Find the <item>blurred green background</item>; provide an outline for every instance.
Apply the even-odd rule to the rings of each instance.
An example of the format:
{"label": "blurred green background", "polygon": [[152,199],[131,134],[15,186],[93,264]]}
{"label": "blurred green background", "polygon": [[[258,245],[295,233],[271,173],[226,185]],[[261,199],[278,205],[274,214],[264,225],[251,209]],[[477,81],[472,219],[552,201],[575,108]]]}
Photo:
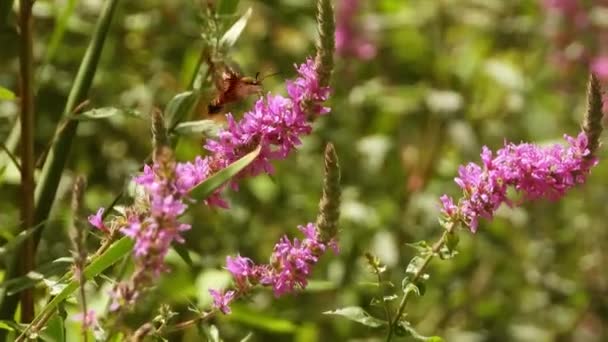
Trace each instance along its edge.
{"label": "blurred green background", "polygon": [[[194,226],[185,239],[196,263],[194,272],[176,255],[168,256],[172,269],[126,321],[136,327],[155,316],[160,303],[167,303],[180,313],[175,322],[191,317],[188,305],[209,306],[208,287],[226,285],[230,278],[222,269],[226,255],[242,254],[265,262],[280,235],[298,236],[296,226],[314,220],[321,191],[323,147],[328,140],[335,144],[342,167],[343,197],[341,225],[341,252],[337,257],[327,255],[316,269],[310,287],[298,295],[275,299],[270,291],[260,290],[249,300],[234,304],[234,314],[213,319],[224,341],[239,340],[251,332],[251,341],[347,341],[382,340],[383,333],[321,312],[356,304],[381,317],[383,308],[370,305],[372,298],[381,296],[362,256],[369,251],[382,259],[397,290],[409,259],[416,253],[405,243],[438,238],[438,198],[442,193],[459,194],[453,181],[459,164],[478,160],[482,144],[496,150],[506,141],[559,142],[563,134],[577,135],[585,109],[585,96],[589,65],[574,55],[567,66],[555,62],[555,54],[581,46],[590,53],[601,53],[602,31],[608,29],[600,24],[564,42],[563,32],[574,33],[562,13],[536,0],[363,0],[356,19],[360,29],[377,47],[377,56],[370,60],[338,55],[333,81],[332,113],[316,122],[315,131],[289,159],[275,164],[277,173],[245,181],[238,192],[230,193],[231,210],[211,210],[201,205],[184,218]],[[502,208],[493,222],[482,221],[477,235],[462,230],[458,256],[451,261],[433,261],[425,296],[411,301],[407,317],[420,333],[443,336],[447,341],[608,341],[608,226],[608,204],[606,150],[600,150],[600,163],[585,186],[574,190],[558,203],[533,203],[519,209]],[[201,50],[201,1],[151,0],[120,2],[89,98],[91,107],[113,106],[138,110],[147,116],[154,107],[163,108],[174,95],[185,90]],[[69,254],[68,225],[69,189],[76,174],[88,177],[86,202],[90,212],[107,205],[126,186],[151,149],[149,119],[116,116],[81,124],[57,200],[37,258],[39,266]],[[37,63],[36,152],[41,155],[52,138],[69,90],[102,5],[100,0],[37,1],[35,5],[35,55]],[[280,76],[264,80],[265,90],[283,92],[283,80],[294,76],[293,65],[313,54],[316,35],[314,0],[242,1],[238,13],[252,7],[253,15],[230,55],[246,74],[281,72]],[[18,172],[9,166],[0,180],[0,226],[4,240],[14,234],[18,225]],[[18,92],[17,42],[13,16],[2,24],[0,55],[0,86]],[[0,136],[4,141],[19,110],[17,101],[0,101]],[[89,287],[92,306],[103,312],[110,285],[101,280]],[[182,139],[177,148],[177,156],[184,161],[202,152],[201,138]],[[608,7],[601,7],[602,1],[570,1],[578,4],[605,21]],[[172,341],[199,341],[196,328],[168,337]],[[78,324],[70,322],[68,340],[78,340]],[[232,107],[237,115],[254,101]],[[37,292],[40,296],[48,290],[42,283]],[[79,309],[74,305],[68,307],[70,315]]]}

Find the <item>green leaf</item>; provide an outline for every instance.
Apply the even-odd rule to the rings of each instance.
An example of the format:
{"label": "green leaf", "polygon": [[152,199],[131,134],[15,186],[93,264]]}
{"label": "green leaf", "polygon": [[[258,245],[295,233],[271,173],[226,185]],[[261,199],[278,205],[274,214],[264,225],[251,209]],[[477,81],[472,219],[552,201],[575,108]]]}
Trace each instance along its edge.
{"label": "green leaf", "polygon": [[403,337],[410,337],[417,341],[434,342],[443,342],[443,339],[437,336],[428,337],[424,336],[419,333],[413,328],[409,322],[405,321],[400,321],[395,328],[395,335]]}
{"label": "green leaf", "polygon": [[61,342],[66,341],[65,332],[65,325],[64,318],[59,315],[55,315],[52,319],[50,319],[44,330],[40,334],[41,340],[48,342]]}
{"label": "green leaf", "polygon": [[439,256],[441,259],[446,260],[450,259],[454,257],[459,253],[456,249],[457,246],[459,241],[459,237],[456,233],[450,232],[447,236],[447,240],[445,245],[441,248],[439,252]]}
{"label": "green leaf", "polygon": [[12,295],[35,286],[44,280],[52,276],[59,274],[68,270],[73,261],[69,261],[63,260],[56,260],[39,266],[36,270],[30,272],[26,275],[8,280],[0,284],[0,288],[6,288],[7,295]]}
{"label": "green leaf", "polygon": [[[90,280],[115,263],[123,257],[129,254],[134,245],[134,241],[128,237],[124,237],[111,245],[104,253],[93,260],[90,265],[86,267],[84,272],[86,279]],[[57,308],[57,306],[71,295],[78,287],[78,282],[72,280],[65,288],[44,307],[30,324],[28,329],[34,324],[36,324],[43,318]]]}
{"label": "green leaf", "polygon": [[211,325],[208,329],[207,334],[209,342],[221,342],[219,331],[215,325]]}
{"label": "green leaf", "polygon": [[220,44],[224,49],[228,49],[234,45],[242,33],[246,26],[248,21],[251,16],[252,11],[250,7],[243,16],[232,25],[225,33],[220,40]]}
{"label": "green leaf", "polygon": [[0,100],[6,100],[11,101],[9,100],[14,100],[16,97],[14,93],[8,89],[0,86]]}
{"label": "green leaf", "polygon": [[142,117],[142,115],[139,111],[132,109],[128,109],[113,107],[102,107],[89,110],[79,114],[71,116],[73,120],[86,121],[104,119],[114,116],[119,115],[135,117]]}
{"label": "green leaf", "polygon": [[260,153],[261,147],[259,147],[254,150],[235,162],[203,181],[192,190],[190,196],[196,200],[200,201],[205,199],[226,182],[236,175],[255,160]]}
{"label": "green leaf", "polygon": [[416,257],[412,258],[406,269],[406,274],[410,275],[414,275],[419,272],[420,269],[424,263],[424,259],[418,256],[414,256]]}
{"label": "green leaf", "polygon": [[180,123],[175,127],[174,132],[179,135],[186,136],[202,136],[206,138],[215,138],[218,134],[222,127],[222,126],[213,120],[200,120],[196,121],[191,121]]}
{"label": "green leaf", "polygon": [[407,243],[406,245],[416,250],[419,254],[424,255],[432,250],[431,246],[429,246],[427,242],[423,240],[424,241],[420,241],[413,243]]}
{"label": "green leaf", "polygon": [[[8,253],[13,251],[32,234],[46,223],[46,221],[44,221],[33,227],[26,230],[22,231],[18,234],[11,240],[7,243],[0,247],[0,257],[4,257]],[[0,283],[0,288],[2,285]]]}
{"label": "green leaf", "polygon": [[189,253],[188,249],[182,244],[176,244],[178,243],[172,245],[173,248],[176,252],[189,267],[193,269],[194,265]]}
{"label": "green leaf", "polygon": [[330,311],[323,312],[323,314],[330,315],[334,315],[341,316],[350,320],[370,327],[375,328],[381,327],[387,325],[386,321],[376,318],[372,316],[360,307],[352,306]]}
{"label": "green leaf", "polygon": [[23,326],[16,322],[8,320],[0,320],[0,328],[1,330],[14,331],[21,331],[23,330],[25,326]]}
{"label": "green leaf", "polygon": [[411,282],[406,278],[403,282],[402,285],[402,289],[405,295],[407,295],[412,292],[418,296],[421,296],[421,291],[419,287],[415,284]]}
{"label": "green leaf", "polygon": [[217,9],[217,13],[220,15],[228,15],[233,14],[236,10],[239,3],[239,0],[219,0],[219,3]]}
{"label": "green leaf", "polygon": [[177,126],[177,124],[187,117],[194,107],[198,99],[198,92],[192,91],[188,91],[178,94],[171,99],[167,105],[164,112],[166,126],[170,132]]}

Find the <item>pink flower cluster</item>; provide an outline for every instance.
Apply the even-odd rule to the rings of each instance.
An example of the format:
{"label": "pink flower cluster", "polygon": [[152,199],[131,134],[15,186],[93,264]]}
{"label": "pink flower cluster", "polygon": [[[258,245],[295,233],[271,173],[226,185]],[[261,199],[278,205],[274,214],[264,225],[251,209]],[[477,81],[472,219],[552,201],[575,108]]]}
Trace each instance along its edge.
{"label": "pink flower cluster", "polygon": [[[133,180],[145,190],[145,204],[128,208],[126,214],[114,226],[135,241],[134,256],[137,267],[129,285],[119,284],[115,290],[113,307],[118,308],[121,303],[129,303],[138,297],[138,290],[166,269],[164,259],[173,242],[183,243],[182,233],[190,229],[190,225],[179,222],[179,218],[185,211],[190,200],[188,194],[193,188],[213,174],[239,159],[260,146],[261,151],[257,158],[232,181],[233,188],[237,187],[237,180],[242,177],[274,172],[270,161],[285,158],[301,143],[300,137],[311,133],[312,129],[309,120],[329,112],[322,104],[329,96],[330,88],[320,86],[314,61],[309,58],[305,63],[297,67],[298,77],[286,84],[288,97],[269,94],[257,101],[253,109],[245,114],[239,122],[235,121],[232,115],[228,114],[228,127],[219,133],[218,140],[208,140],[205,147],[210,153],[207,157],[198,157],[192,162],[179,163],[174,161],[169,151],[160,155],[154,164],[145,166],[144,172]],[[111,233],[102,220],[103,208],[89,218],[89,222],[105,233]],[[204,201],[210,206],[228,207],[219,190]]]}
{"label": "pink flower cluster", "polygon": [[233,257],[228,256],[226,260],[226,268],[233,276],[235,282],[236,292],[233,290],[222,292],[211,289],[210,293],[214,299],[214,307],[226,314],[230,312],[229,305],[231,301],[239,295],[246,294],[254,285],[271,286],[276,297],[293,292],[297,289],[306,287],[314,265],[318,262],[319,258],[330,248],[336,253],[338,252],[337,242],[333,239],[327,242],[321,241],[319,232],[314,224],[310,223],[305,226],[297,227],[306,237],[301,241],[296,238],[292,241],[284,235],[275,246],[269,264],[255,264],[251,259],[239,256]]}
{"label": "pink flower cluster", "polygon": [[455,180],[464,193],[462,197],[456,205],[453,199],[446,195],[441,196],[442,212],[448,221],[455,222],[462,222],[469,227],[472,232],[476,231],[480,217],[491,219],[498,208],[503,203],[510,205],[514,204],[507,196],[507,191],[510,186],[523,196],[523,200],[549,199],[556,200],[563,196],[568,189],[584,182],[591,168],[596,164],[597,160],[591,156],[587,146],[588,142],[585,133],[580,133],[577,138],[565,136],[569,146],[557,144],[547,147],[540,147],[536,145],[524,143],[517,145],[511,143],[507,144],[494,155],[488,148],[484,147],[481,156],[482,166],[472,163],[460,167],[458,176]]}
{"label": "pink flower cluster", "polygon": [[363,60],[369,60],[374,58],[377,53],[377,49],[375,45],[370,39],[365,36],[363,32],[366,29],[360,25],[357,20],[357,16],[360,10],[360,0],[341,0],[338,4],[338,8],[336,14],[336,28],[335,35],[336,51],[340,56],[354,57]]}
{"label": "pink flower cluster", "polygon": [[[245,113],[242,119],[237,122],[231,114],[227,114],[228,128],[220,132],[217,140],[209,139],[204,147],[212,154],[204,160],[211,166],[210,171],[214,172],[229,165],[261,145],[260,155],[237,177],[254,176],[264,173],[273,173],[272,160],[285,159],[297,146],[301,144],[300,137],[310,134],[312,130],[310,118],[329,113],[329,109],[321,104],[329,98],[330,88],[320,86],[314,61],[308,58],[305,63],[296,68],[300,77],[286,83],[287,97],[269,94],[257,101],[253,109]],[[216,196],[209,203],[225,207],[226,203]]]}

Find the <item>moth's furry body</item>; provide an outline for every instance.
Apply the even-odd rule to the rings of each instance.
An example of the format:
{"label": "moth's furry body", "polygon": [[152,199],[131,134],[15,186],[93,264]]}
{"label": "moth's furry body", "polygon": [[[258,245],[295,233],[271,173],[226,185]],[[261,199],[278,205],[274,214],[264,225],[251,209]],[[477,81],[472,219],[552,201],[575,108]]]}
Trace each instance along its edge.
{"label": "moth's furry body", "polygon": [[237,102],[253,94],[260,94],[262,90],[261,82],[256,75],[256,78],[242,76],[230,69],[226,69],[222,75],[221,79],[216,82],[218,93],[208,106],[208,114],[211,115],[219,113],[226,104]]}

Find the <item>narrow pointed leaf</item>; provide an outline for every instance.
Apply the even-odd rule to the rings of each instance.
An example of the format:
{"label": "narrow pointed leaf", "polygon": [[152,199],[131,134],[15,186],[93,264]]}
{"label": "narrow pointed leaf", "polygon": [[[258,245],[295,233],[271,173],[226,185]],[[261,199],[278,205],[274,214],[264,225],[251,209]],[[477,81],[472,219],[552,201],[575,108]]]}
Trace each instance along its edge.
{"label": "narrow pointed leaf", "polygon": [[252,12],[252,8],[249,8],[244,15],[235,22],[231,28],[227,30],[220,40],[220,44],[223,48],[228,49],[234,45],[242,33],[246,26],[248,21],[251,16]]}
{"label": "narrow pointed leaf", "polygon": [[118,115],[136,117],[142,117],[142,115],[139,111],[131,109],[118,108],[114,107],[104,107],[100,108],[97,108],[86,111],[80,114],[76,115],[72,117],[73,120],[86,121],[104,119],[114,116]]}
{"label": "narrow pointed leaf", "polygon": [[182,93],[178,94],[170,100],[165,109],[164,114],[166,122],[166,127],[171,131],[176,127],[179,122],[188,117],[188,115],[192,110],[197,101],[198,97],[198,93],[194,91],[187,91]]}
{"label": "narrow pointed leaf", "polygon": [[[90,280],[115,263],[123,257],[129,254],[134,245],[134,241],[127,237],[123,237],[110,246],[103,254],[93,260],[90,265],[86,267],[84,273],[86,278]],[[42,318],[53,311],[59,304],[70,296],[78,287],[78,282],[73,280],[68,283],[66,287],[44,307],[30,325],[34,324]]]}
{"label": "narrow pointed leaf", "polygon": [[193,268],[194,266],[193,262],[190,256],[187,248],[182,244],[176,244],[178,243],[172,245],[172,247],[175,251],[190,268]]}
{"label": "narrow pointed leaf", "polygon": [[191,121],[180,123],[175,127],[174,132],[179,135],[186,136],[202,136],[206,138],[216,138],[222,126],[216,122],[212,120],[199,120],[197,121]]}
{"label": "narrow pointed leaf", "polygon": [[336,310],[323,312],[323,314],[330,315],[334,315],[341,316],[352,321],[374,328],[381,327],[387,325],[386,321],[376,318],[372,316],[360,307],[353,306],[351,307],[346,307]]}
{"label": "narrow pointed leaf", "polygon": [[205,199],[229,180],[236,175],[255,160],[259,154],[261,149],[259,147],[254,150],[232,164],[218,172],[201,183],[192,190],[190,195],[193,198],[200,201]]}

